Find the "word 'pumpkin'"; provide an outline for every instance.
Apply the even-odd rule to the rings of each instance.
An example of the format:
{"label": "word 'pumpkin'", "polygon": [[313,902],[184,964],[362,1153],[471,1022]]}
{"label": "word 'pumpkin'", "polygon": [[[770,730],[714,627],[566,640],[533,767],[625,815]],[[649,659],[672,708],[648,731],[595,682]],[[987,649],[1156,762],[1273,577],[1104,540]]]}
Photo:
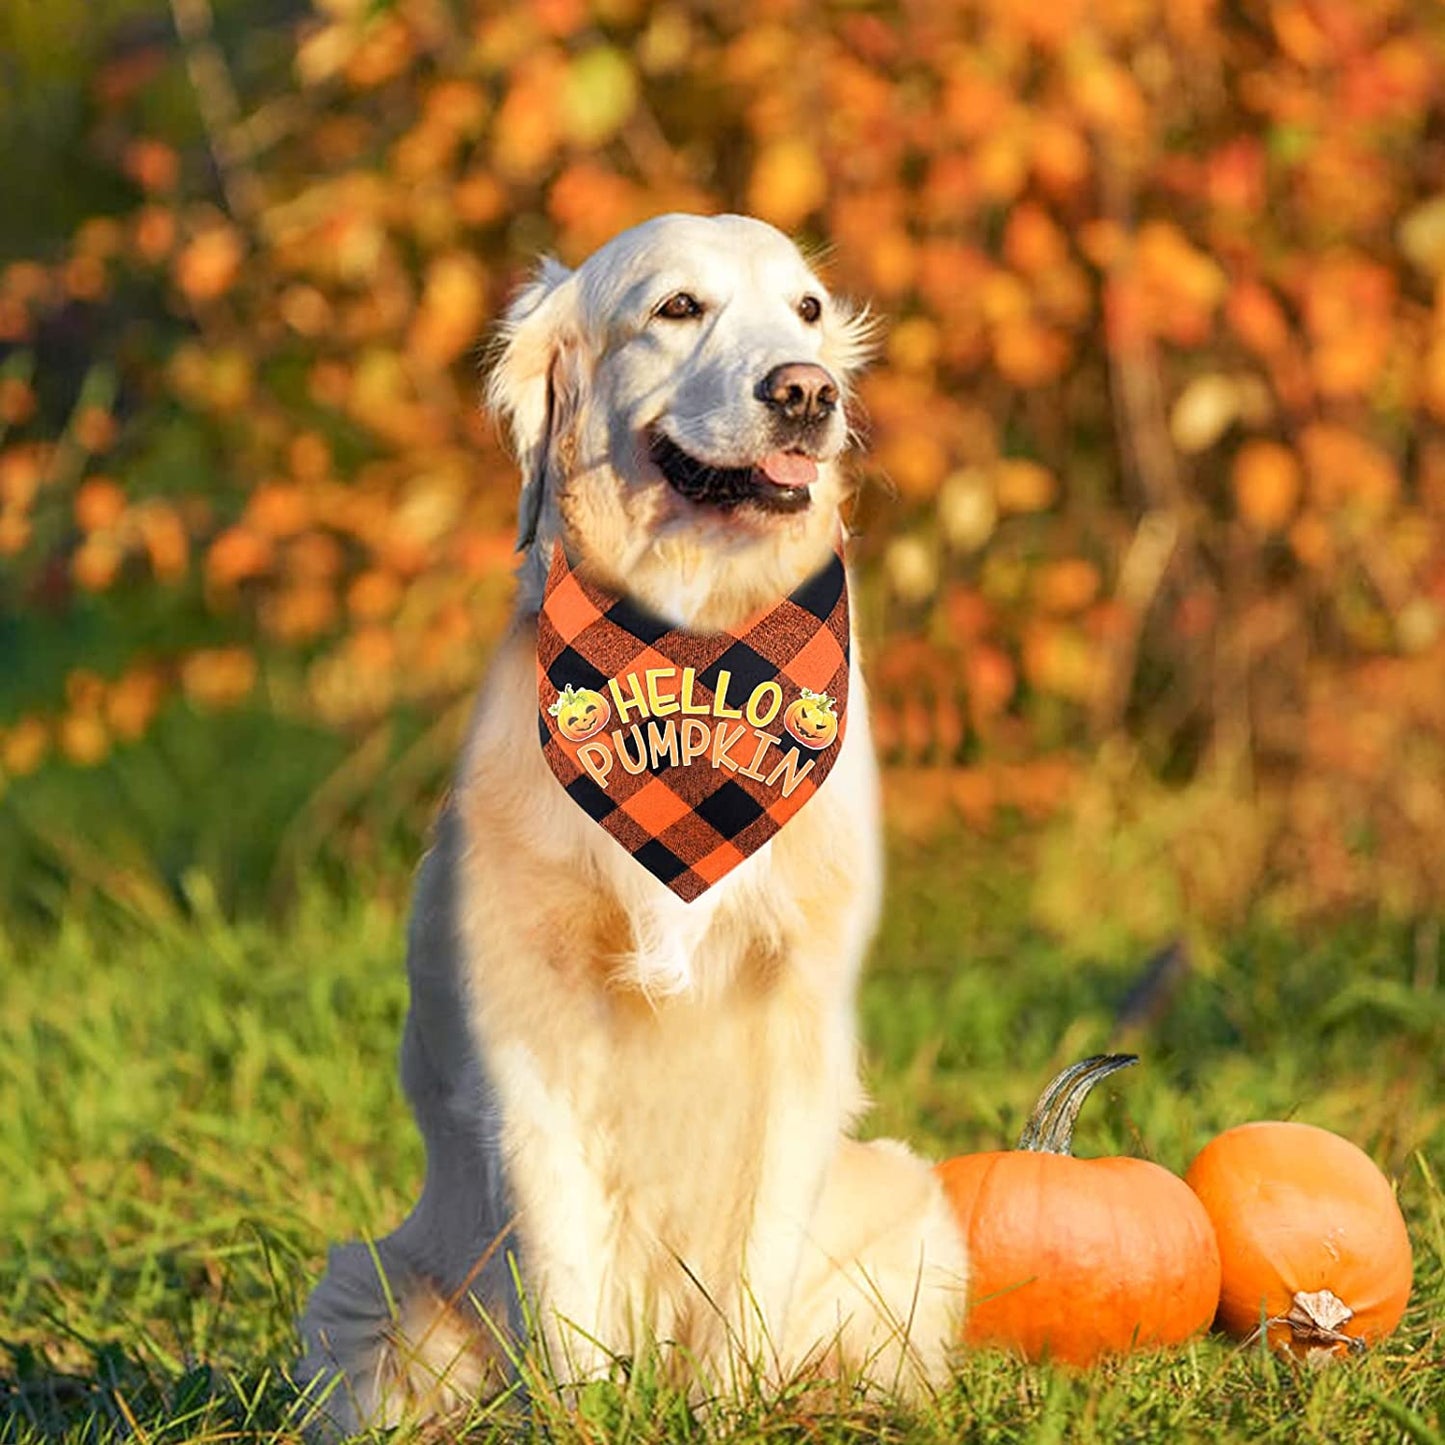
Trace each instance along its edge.
{"label": "word 'pumpkin'", "polygon": [[1205,1146],[1184,1176],[1214,1222],[1223,1269],[1218,1325],[1232,1336],[1252,1340],[1264,1329],[1273,1348],[1301,1357],[1350,1354],[1389,1334],[1401,1320],[1411,1289],[1413,1263],[1406,1225],[1388,1180],[1360,1148],[1330,1131],[1298,1122],[1264,1121],[1229,1128]]}
{"label": "word 'pumpkin'", "polygon": [[1185,1183],[1161,1166],[1133,1157],[1074,1159],[1070,1153],[1074,1123],[1085,1096],[1103,1077],[1138,1060],[1127,1054],[1086,1059],[1059,1074],[1042,1094],[1015,1150],[960,1156],[938,1165],[939,1174],[967,1238],[971,1270],[965,1338],[969,1343],[1005,1346],[1032,1360],[1046,1358],[1084,1365],[1107,1353],[1181,1342],[1210,1324],[1218,1302],[1221,1274],[1219,1253],[1208,1215]]}

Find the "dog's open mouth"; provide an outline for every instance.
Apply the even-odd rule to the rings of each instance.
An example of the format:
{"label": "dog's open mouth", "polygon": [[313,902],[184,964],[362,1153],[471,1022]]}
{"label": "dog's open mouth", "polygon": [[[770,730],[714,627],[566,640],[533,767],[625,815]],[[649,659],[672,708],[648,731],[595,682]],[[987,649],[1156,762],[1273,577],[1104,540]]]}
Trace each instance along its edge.
{"label": "dog's open mouth", "polygon": [[817,474],[817,461],[800,451],[774,451],[751,466],[732,468],[714,466],[690,455],[658,429],[648,432],[649,455],[671,487],[688,501],[727,511],[749,504],[774,513],[797,513],[810,506],[810,487]]}

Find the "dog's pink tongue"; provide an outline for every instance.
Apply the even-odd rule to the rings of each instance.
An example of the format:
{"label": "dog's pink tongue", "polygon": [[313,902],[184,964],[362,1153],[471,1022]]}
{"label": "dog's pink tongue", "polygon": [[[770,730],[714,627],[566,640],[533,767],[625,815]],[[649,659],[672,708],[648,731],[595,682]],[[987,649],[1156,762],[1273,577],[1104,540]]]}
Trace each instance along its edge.
{"label": "dog's pink tongue", "polygon": [[816,480],[818,468],[816,462],[812,458],[793,452],[776,451],[763,457],[756,465],[773,483],[784,487],[801,488],[809,486]]}

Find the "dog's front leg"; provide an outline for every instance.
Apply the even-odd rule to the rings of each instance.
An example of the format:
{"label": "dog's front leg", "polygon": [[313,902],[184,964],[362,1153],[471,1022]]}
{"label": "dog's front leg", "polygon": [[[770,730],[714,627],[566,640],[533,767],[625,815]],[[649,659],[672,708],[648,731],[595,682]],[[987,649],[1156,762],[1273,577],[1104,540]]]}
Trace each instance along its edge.
{"label": "dog's front leg", "polygon": [[631,1323],[609,1298],[610,1281],[617,1277],[618,1207],[586,1153],[587,1129],[567,1097],[546,1079],[533,1053],[522,1044],[500,1048],[492,1058],[499,1091],[505,1099],[504,1145],[516,1208],[526,1293],[523,1308],[544,1352],[542,1367],[548,1384],[566,1386],[597,1378],[631,1345]]}
{"label": "dog's front leg", "polygon": [[855,1042],[849,1012],[818,996],[807,977],[796,976],[782,986],[787,994],[771,1012],[773,1034],[767,1054],[773,1074],[757,1189],[743,1263],[744,1273],[737,1324],[738,1341],[750,1366],[774,1372],[780,1344],[796,1287],[799,1263],[824,1180],[842,1133],[862,1102],[855,1071]]}
{"label": "dog's front leg", "polygon": [[771,1373],[778,1357],[782,1332],[794,1291],[808,1225],[837,1136],[835,1111],[816,1099],[794,1099],[780,1106],[769,1132],[751,1230],[744,1251],[742,1289],[737,1305],[735,1328],[738,1349],[747,1365]]}

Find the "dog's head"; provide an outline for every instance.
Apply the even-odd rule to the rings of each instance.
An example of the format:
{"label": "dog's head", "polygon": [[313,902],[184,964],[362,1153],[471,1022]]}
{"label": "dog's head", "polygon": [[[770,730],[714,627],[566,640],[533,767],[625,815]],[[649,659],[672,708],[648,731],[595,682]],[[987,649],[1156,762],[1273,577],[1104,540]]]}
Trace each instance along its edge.
{"label": "dog's head", "polygon": [[843,486],[835,461],[849,438],[844,406],[849,385],[867,350],[867,322],[833,299],[788,238],[762,222],[739,216],[667,215],[620,234],[572,272],[550,261],[516,300],[507,317],[489,395],[510,427],[523,472],[521,544],[533,553],[522,574],[530,592],[539,592],[554,539],[561,538],[585,571],[683,625],[720,627],[785,594],[820,564],[832,542]]}

